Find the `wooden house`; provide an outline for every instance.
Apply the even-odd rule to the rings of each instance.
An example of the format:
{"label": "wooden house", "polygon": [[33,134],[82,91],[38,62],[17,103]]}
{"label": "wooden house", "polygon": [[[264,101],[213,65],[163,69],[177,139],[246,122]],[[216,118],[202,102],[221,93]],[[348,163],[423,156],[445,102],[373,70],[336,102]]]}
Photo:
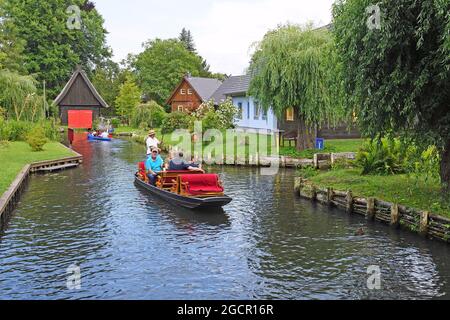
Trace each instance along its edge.
{"label": "wooden house", "polygon": [[59,115],[61,120],[61,124],[69,126],[71,128],[92,128],[92,124],[101,114],[103,108],[110,108],[94,87],[84,71],[78,66],[70,79],[61,92],[53,102],[59,107]]}
{"label": "wooden house", "polygon": [[172,112],[191,112],[196,110],[201,104],[210,100],[222,83],[220,80],[207,78],[193,77],[186,75],[175,89],[169,98],[166,103],[171,106]]}

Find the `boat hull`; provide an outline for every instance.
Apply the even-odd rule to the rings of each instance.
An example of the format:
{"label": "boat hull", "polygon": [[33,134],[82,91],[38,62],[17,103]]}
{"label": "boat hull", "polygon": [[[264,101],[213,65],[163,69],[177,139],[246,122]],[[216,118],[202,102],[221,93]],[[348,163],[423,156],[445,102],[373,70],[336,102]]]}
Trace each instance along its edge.
{"label": "boat hull", "polygon": [[110,138],[104,138],[92,136],[88,136],[88,140],[93,141],[105,141],[109,142],[113,140]]}
{"label": "boat hull", "polygon": [[155,195],[171,203],[190,209],[217,208],[223,207],[232,201],[232,199],[226,195],[218,197],[199,198],[191,197],[186,197],[167,191],[163,190],[151,185],[146,183],[140,179],[136,177],[135,180],[135,184],[144,189],[150,193]]}

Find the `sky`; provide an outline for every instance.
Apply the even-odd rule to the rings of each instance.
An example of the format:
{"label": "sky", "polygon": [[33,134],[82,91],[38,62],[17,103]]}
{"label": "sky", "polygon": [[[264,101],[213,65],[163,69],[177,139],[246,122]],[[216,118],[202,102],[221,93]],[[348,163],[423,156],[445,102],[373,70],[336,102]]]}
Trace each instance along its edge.
{"label": "sky", "polygon": [[331,20],[331,7],[334,0],[189,0],[182,1],[178,0],[94,0],[97,9],[105,20],[105,26],[109,33],[107,38],[108,44],[113,50],[113,60],[119,62],[126,57],[128,53],[136,54],[142,52],[142,43],[148,40],[156,38],[166,39],[178,37],[183,27],[191,31],[197,51],[211,65],[211,71],[235,75],[243,74],[249,63],[254,43],[261,40],[266,32],[283,23],[292,23],[303,24],[311,22],[318,27],[328,24]]}

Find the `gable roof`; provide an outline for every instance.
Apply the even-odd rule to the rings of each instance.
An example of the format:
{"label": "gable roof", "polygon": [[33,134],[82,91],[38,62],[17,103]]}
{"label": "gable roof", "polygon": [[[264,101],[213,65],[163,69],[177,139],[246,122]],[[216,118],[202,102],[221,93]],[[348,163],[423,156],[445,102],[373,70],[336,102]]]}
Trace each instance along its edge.
{"label": "gable roof", "polygon": [[185,81],[192,87],[198,97],[202,102],[206,102],[210,100],[215,91],[221,86],[222,82],[217,79],[207,78],[195,77],[185,76],[180,83],[172,93],[170,97],[167,99],[166,103],[169,104],[181,86]]}
{"label": "gable roof", "polygon": [[213,95],[212,99],[213,98],[216,103],[219,103],[224,101],[228,95],[234,95],[241,94],[246,95],[249,88],[251,79],[251,75],[241,75],[239,76],[232,76],[225,80],[222,84]]}
{"label": "gable roof", "polygon": [[187,82],[191,85],[201,98],[203,102],[207,102],[221,85],[222,83],[220,80],[216,79],[207,78],[193,77],[186,77]]}
{"label": "gable roof", "polygon": [[55,104],[58,105],[60,104],[62,100],[66,97],[75,82],[79,76],[80,76],[94,97],[99,103],[102,107],[107,108],[109,108],[109,106],[105,101],[100,95],[91,82],[87,76],[87,74],[83,71],[81,67],[78,66],[77,68],[61,92],[56,98],[54,101]]}

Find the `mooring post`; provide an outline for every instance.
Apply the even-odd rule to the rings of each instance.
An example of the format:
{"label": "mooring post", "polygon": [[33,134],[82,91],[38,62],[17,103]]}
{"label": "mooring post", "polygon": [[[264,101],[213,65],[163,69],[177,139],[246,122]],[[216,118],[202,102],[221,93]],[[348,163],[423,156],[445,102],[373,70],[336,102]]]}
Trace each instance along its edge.
{"label": "mooring post", "polygon": [[333,198],[333,189],[331,188],[327,188],[327,202],[329,206],[331,206]]}
{"label": "mooring post", "polygon": [[319,168],[319,165],[318,154],[314,154],[313,160],[313,164],[314,168],[317,168],[315,169]]}
{"label": "mooring post", "polygon": [[399,225],[399,217],[400,219],[399,211],[399,207],[397,204],[393,204],[391,207],[391,226],[396,227],[400,226]]}
{"label": "mooring post", "polygon": [[367,220],[374,220],[375,216],[375,198],[371,197],[367,199],[367,212],[366,216]]}
{"label": "mooring post", "polygon": [[349,190],[347,193],[345,200],[346,200],[346,209],[347,213],[352,213],[353,211],[353,198],[352,191]]}
{"label": "mooring post", "polygon": [[430,214],[428,211],[424,211],[420,213],[420,225],[419,230],[420,234],[425,235],[428,233],[429,215]]}

